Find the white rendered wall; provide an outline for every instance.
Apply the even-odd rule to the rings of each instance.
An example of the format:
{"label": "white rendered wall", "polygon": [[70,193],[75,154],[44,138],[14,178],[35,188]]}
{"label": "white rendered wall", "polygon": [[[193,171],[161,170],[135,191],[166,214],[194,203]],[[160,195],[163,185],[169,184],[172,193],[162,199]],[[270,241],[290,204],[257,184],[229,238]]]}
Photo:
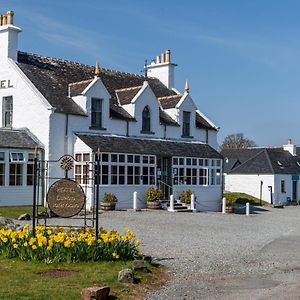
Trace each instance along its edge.
{"label": "white rendered wall", "polygon": [[242,192],[251,195],[255,197],[260,198],[260,182],[263,181],[262,192],[262,200],[266,201],[270,203],[270,192],[267,186],[272,186],[273,196],[273,201],[275,200],[274,196],[276,196],[276,192],[274,189],[274,175],[252,175],[230,174],[224,175],[225,185],[225,191],[234,192]]}
{"label": "white rendered wall", "polygon": [[4,62],[1,62],[0,75],[0,80],[10,80],[10,84],[14,87],[0,89],[0,98],[1,102],[0,109],[0,119],[1,127],[3,127],[2,120],[2,99],[6,96],[13,96],[13,128],[28,128],[39,140],[44,145],[46,158],[48,154],[49,134],[49,118],[51,111],[47,105],[41,97],[42,97],[18,68],[12,61],[8,60]]}
{"label": "white rendered wall", "polygon": [[188,189],[192,190],[196,197],[196,207],[197,211],[220,211],[221,209],[222,190],[222,186],[203,186],[181,185],[174,185],[173,188],[173,193],[175,197],[175,199],[179,199],[179,195],[184,191],[188,190]]}
{"label": "white rendered wall", "polygon": [[[292,175],[282,175],[276,174],[275,177],[275,182],[274,199],[278,201],[276,202],[286,203],[288,198],[293,201],[292,186],[293,182],[292,177]],[[300,188],[299,181],[297,181],[297,200],[300,199]],[[282,192],[281,189],[281,181],[284,180],[285,182],[285,192]]]}

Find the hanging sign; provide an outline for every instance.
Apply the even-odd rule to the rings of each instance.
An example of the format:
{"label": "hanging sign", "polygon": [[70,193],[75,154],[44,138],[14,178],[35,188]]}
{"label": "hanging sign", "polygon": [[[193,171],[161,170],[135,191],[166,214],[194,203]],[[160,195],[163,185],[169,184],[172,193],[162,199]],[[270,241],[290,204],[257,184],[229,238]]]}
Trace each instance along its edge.
{"label": "hanging sign", "polygon": [[53,184],[49,189],[47,196],[47,200],[50,210],[54,213],[60,217],[71,217],[76,215],[83,209],[85,202],[85,195],[83,190],[81,186],[76,182],[72,180],[68,179],[60,179]]}

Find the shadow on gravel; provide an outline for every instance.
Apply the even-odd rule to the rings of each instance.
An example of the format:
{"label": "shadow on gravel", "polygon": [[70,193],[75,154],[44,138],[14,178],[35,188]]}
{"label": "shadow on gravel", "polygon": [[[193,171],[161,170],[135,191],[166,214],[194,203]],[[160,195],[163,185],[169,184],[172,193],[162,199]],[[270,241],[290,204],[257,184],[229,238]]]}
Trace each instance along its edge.
{"label": "shadow on gravel", "polygon": [[[258,206],[251,206],[250,204],[250,214],[258,214],[266,212],[269,212],[269,210],[265,208]],[[234,207],[234,213],[237,214],[246,214],[246,205],[242,204],[235,204]]]}

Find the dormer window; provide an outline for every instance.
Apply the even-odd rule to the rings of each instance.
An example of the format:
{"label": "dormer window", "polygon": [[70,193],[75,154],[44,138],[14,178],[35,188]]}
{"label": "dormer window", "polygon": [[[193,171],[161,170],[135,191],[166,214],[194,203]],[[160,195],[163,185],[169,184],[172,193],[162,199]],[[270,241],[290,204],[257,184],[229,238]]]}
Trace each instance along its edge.
{"label": "dormer window", "polygon": [[5,127],[12,127],[13,106],[13,97],[11,96],[6,96],[8,97],[3,97],[2,108],[2,126]]}
{"label": "dormer window", "polygon": [[182,136],[185,137],[190,137],[190,112],[184,111],[183,112],[183,119]]}
{"label": "dormer window", "polygon": [[103,100],[98,98],[92,98],[91,101],[91,128],[94,129],[102,129],[102,104]]}
{"label": "dormer window", "polygon": [[151,120],[150,111],[147,105],[143,110],[142,115],[142,132],[150,132],[151,130]]}

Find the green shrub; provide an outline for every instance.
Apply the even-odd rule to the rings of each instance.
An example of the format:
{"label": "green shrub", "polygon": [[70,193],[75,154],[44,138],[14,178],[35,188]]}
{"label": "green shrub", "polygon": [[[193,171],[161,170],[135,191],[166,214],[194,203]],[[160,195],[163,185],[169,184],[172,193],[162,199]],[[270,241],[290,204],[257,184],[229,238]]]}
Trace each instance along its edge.
{"label": "green shrub", "polygon": [[146,191],[146,198],[147,202],[157,202],[162,199],[163,194],[161,190],[157,188],[151,187]]}
{"label": "green shrub", "polygon": [[184,191],[180,194],[179,198],[182,203],[190,204],[191,202],[191,198],[192,192],[189,188],[188,190]]}
{"label": "green shrub", "polygon": [[112,193],[104,193],[104,195],[102,199],[103,202],[110,203],[116,203],[118,200],[116,196]]}

